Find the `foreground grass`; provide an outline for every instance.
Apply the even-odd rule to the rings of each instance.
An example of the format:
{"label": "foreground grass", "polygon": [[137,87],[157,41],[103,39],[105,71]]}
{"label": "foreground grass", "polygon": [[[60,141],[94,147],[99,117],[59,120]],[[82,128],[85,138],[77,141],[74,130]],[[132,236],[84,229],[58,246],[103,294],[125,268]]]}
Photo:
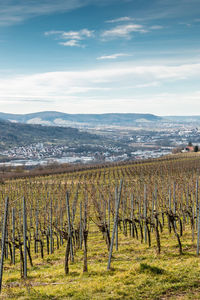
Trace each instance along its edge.
{"label": "foreground grass", "polygon": [[154,240],[151,248],[134,239],[120,235],[119,252],[114,251],[111,271],[106,271],[108,254],[105,242],[102,238],[101,234],[96,232],[94,227],[90,235],[88,243],[88,273],[83,274],[82,270],[83,264],[83,254],[81,250],[77,251],[74,264],[70,264],[70,273],[66,276],[64,273],[64,258],[65,246],[55,251],[54,255],[48,256],[43,260],[36,256],[34,258],[34,267],[28,269],[28,279],[24,281],[20,278],[19,263],[14,267],[9,265],[6,261],[3,279],[3,286],[1,299],[193,299],[200,299],[200,270],[200,258],[195,256],[195,245],[191,241],[191,237],[190,228],[184,235],[182,239],[184,255],[179,256],[176,240],[172,233],[170,237],[166,231],[162,236],[161,241],[162,248],[160,255],[157,255],[155,242]]}

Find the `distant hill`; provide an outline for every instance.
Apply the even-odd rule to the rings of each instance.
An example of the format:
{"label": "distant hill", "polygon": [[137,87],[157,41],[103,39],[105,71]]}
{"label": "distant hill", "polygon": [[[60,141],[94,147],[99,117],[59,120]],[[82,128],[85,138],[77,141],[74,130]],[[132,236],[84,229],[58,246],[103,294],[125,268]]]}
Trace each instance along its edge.
{"label": "distant hill", "polygon": [[56,127],[50,126],[52,127],[37,125],[32,125],[17,123],[13,123],[0,119],[0,149],[4,149],[11,148],[15,146],[27,145],[40,142],[45,143],[45,142],[49,143],[69,145],[69,146],[85,144],[86,143],[102,143],[101,138],[95,134],[91,134],[84,132],[80,132],[77,128],[63,127]]}
{"label": "distant hill", "polygon": [[117,113],[95,114],[69,114],[60,112],[52,111],[45,111],[41,112],[26,114],[16,114],[0,113],[0,119],[10,121],[13,123],[36,124],[51,126],[73,127],[96,126],[102,125],[109,126],[135,126],[143,124],[154,123],[164,122],[175,123],[189,123],[193,122],[200,123],[200,116],[162,116],[162,117],[151,114],[125,113]]}
{"label": "distant hill", "polygon": [[165,117],[162,117],[166,119],[164,120],[168,120],[174,122],[181,122],[185,123],[185,122],[189,123],[194,122],[198,122],[199,124],[200,120],[200,116],[169,116]]}
{"label": "distant hill", "polygon": [[54,126],[62,126],[85,125],[112,125],[127,126],[134,125],[134,123],[152,122],[161,121],[163,118],[156,116],[152,114],[146,114],[124,113],[120,114],[120,113],[96,114],[69,114],[52,111],[45,111],[43,112],[34,113],[28,114],[14,114],[0,113],[0,118],[6,120],[13,122],[25,123],[30,124],[38,124]]}

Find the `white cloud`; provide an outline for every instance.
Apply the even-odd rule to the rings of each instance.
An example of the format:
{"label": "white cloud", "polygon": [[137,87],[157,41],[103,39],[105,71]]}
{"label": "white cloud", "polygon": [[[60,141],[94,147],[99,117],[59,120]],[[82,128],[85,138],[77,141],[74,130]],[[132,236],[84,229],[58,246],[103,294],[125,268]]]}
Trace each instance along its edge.
{"label": "white cloud", "polygon": [[134,88],[151,87],[156,89],[160,82],[164,85],[167,82],[176,82],[176,84],[183,85],[182,81],[197,78],[200,76],[200,64],[193,64],[173,66],[167,65],[141,65],[137,66],[129,64],[127,67],[113,66],[76,72],[54,72],[42,73],[31,75],[17,76],[10,78],[0,77],[0,101],[3,101],[11,99],[27,99],[27,102],[32,99],[36,100],[55,101],[62,104],[64,100],[72,99],[72,97],[83,97],[84,94],[87,98],[92,95],[95,99],[104,94],[109,95],[119,94],[118,88],[127,93],[131,93],[130,86]]}
{"label": "white cloud", "polygon": [[150,2],[148,6],[149,7],[145,7],[144,3],[141,2],[141,5],[138,10],[133,11],[132,10],[131,15],[138,20],[147,20],[145,21],[152,20],[173,20],[171,19],[178,20],[185,19],[189,20],[189,18],[193,20],[199,18],[200,9],[200,5],[199,0],[155,0],[153,1],[147,1],[145,2]]}
{"label": "white cloud", "polygon": [[[71,105],[72,113],[77,113],[77,107],[80,107],[81,111],[87,113],[92,113],[96,112],[101,113],[114,113],[112,112],[121,113],[150,113],[162,116],[171,115],[198,115],[198,111],[200,111],[200,91],[196,91],[189,93],[185,94],[181,93],[168,93],[164,94],[156,93],[148,95],[148,97],[130,96],[129,98],[123,97],[115,97],[107,99],[103,98],[95,99],[86,99],[82,103],[78,101]],[[83,107],[87,104],[87,108]],[[66,105],[65,109],[68,111]]]}
{"label": "white cloud", "polygon": [[[99,0],[16,0],[0,0],[0,26],[5,26],[12,25],[37,16],[48,15],[55,13],[61,13],[84,7],[92,3],[92,5],[99,5]],[[101,1],[105,6],[112,2],[112,0],[107,0],[105,1]]]}
{"label": "white cloud", "polygon": [[158,30],[163,29],[163,26],[158,25],[154,25],[149,28],[152,30]]}
{"label": "white cloud", "polygon": [[83,29],[79,31],[73,31],[63,32],[62,35],[63,38],[66,39],[81,40],[85,38],[86,37],[91,38],[89,37],[93,37],[94,33],[95,32],[87,29]]}
{"label": "white cloud", "polygon": [[0,25],[10,25],[21,22],[29,18],[37,16],[51,14],[55,12],[59,12],[68,11],[87,5],[89,1],[73,0],[68,1],[62,0],[39,0],[41,1],[35,0],[30,1],[28,0],[17,0],[19,1],[11,0],[0,0]]}
{"label": "white cloud", "polygon": [[122,17],[110,20],[107,20],[106,23],[112,23],[123,22],[130,21],[134,20],[130,17],[124,16],[126,17]]}
{"label": "white cloud", "polygon": [[[113,4],[113,8],[116,2],[122,2],[122,0],[54,0],[0,0],[0,26],[5,25],[10,25],[18,23],[30,18],[38,16],[69,11],[80,8],[86,6],[90,4],[95,5],[104,5]],[[141,3],[140,9],[131,12],[131,14],[136,16],[137,19],[161,19],[165,18],[165,19],[181,17],[185,16],[194,17],[198,20],[199,10],[199,0],[170,0],[166,1],[160,0],[154,0],[147,8]],[[113,23],[127,21],[131,21],[135,19],[127,16],[107,21],[109,23]]]}
{"label": "white cloud", "polygon": [[50,30],[52,31],[48,31],[44,33],[45,36],[56,35],[63,35],[61,34],[65,31],[60,31],[56,30],[58,31],[54,30]]}
{"label": "white cloud", "polygon": [[161,84],[157,81],[155,81],[153,82],[145,83],[136,85],[135,87],[138,88],[143,88],[152,87],[156,87],[160,85]]}
{"label": "white cloud", "polygon": [[98,57],[97,56],[97,60],[103,60],[116,59],[120,57],[126,57],[131,56],[129,54],[121,53],[116,53],[118,54],[106,55]]}
{"label": "white cloud", "polygon": [[131,33],[135,32],[144,33],[148,32],[149,31],[145,29],[143,25],[135,24],[130,24],[126,25],[120,25],[113,28],[109,30],[106,30],[100,35],[104,38],[124,38],[128,39],[131,38]]}
{"label": "white cloud", "polygon": [[84,46],[80,44],[77,40],[70,40],[66,42],[60,42],[59,44],[64,46],[75,47],[84,47]]}
{"label": "white cloud", "polygon": [[[86,38],[90,38],[94,37],[94,31],[86,29],[83,29],[79,31],[48,31],[44,33],[46,36],[55,35],[57,40],[58,39],[64,40],[63,42],[59,42],[60,45],[74,47],[85,47],[79,42],[86,39]],[[68,41],[65,41],[66,40]]]}
{"label": "white cloud", "polygon": [[24,101],[11,101],[9,102],[0,98],[1,107],[1,111],[4,111],[16,113],[25,113],[42,111],[47,110],[55,110],[67,113],[111,113],[115,112],[122,113],[150,113],[160,115],[196,115],[200,110],[200,91],[195,91],[190,93],[164,93],[166,94],[156,93],[148,94],[148,96],[137,96],[133,95],[128,97],[119,97],[115,96],[111,97],[87,97],[89,96],[75,97],[71,96],[60,99],[60,101],[52,101],[52,103],[32,103],[26,102],[30,104],[26,106]]}

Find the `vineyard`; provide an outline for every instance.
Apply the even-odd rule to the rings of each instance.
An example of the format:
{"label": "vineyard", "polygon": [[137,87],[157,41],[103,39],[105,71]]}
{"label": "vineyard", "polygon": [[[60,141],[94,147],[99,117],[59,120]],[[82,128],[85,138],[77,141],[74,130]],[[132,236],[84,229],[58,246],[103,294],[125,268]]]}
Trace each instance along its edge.
{"label": "vineyard", "polygon": [[119,165],[104,166],[88,170],[74,171],[58,174],[5,180],[0,183],[1,243],[0,286],[2,299],[164,299],[199,299],[198,292],[200,288],[200,260],[199,256],[200,248],[200,156],[191,154],[153,160],[136,162]]}

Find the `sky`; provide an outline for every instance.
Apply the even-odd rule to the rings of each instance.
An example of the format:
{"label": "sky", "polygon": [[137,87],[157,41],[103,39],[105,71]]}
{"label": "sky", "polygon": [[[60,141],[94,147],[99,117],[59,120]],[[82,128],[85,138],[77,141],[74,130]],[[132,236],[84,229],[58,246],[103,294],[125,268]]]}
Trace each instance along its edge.
{"label": "sky", "polygon": [[158,115],[200,115],[200,0],[28,0],[0,0],[0,111],[12,113],[28,113],[42,111],[58,111],[68,113],[150,113]]}

